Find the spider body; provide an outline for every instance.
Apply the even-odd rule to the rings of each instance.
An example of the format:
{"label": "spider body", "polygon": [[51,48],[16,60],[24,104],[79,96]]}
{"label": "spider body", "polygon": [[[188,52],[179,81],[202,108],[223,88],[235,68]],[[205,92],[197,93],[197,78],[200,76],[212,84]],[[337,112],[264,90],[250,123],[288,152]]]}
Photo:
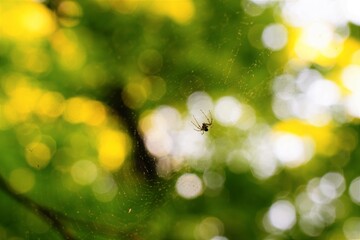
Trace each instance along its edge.
{"label": "spider body", "polygon": [[191,121],[191,122],[195,127],[195,129],[193,129],[202,133],[200,134],[205,134],[203,133],[209,131],[209,128],[212,124],[213,119],[212,118],[210,110],[209,113],[209,117],[201,110],[202,113],[205,117],[207,121],[207,122],[200,124],[199,123],[195,117],[193,115],[193,118],[195,122]]}
{"label": "spider body", "polygon": [[205,123],[203,123],[201,129],[206,132],[207,132],[210,125]]}

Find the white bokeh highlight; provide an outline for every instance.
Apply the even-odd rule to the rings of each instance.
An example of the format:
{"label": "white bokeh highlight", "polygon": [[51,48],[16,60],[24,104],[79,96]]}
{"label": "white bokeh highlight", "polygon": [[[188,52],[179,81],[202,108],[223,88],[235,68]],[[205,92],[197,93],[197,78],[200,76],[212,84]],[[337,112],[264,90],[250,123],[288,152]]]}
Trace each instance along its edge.
{"label": "white bokeh highlight", "polygon": [[327,48],[334,38],[334,30],[330,24],[321,23],[317,22],[319,23],[313,23],[305,27],[304,29],[302,39],[303,37],[303,42],[309,46],[319,50]]}
{"label": "white bokeh highlight", "polygon": [[345,107],[346,109],[348,114],[353,117],[360,118],[360,80],[359,82],[360,76],[360,66],[358,65],[350,65],[345,68],[344,69],[341,76],[343,85],[347,88],[350,92],[345,99]]}
{"label": "white bokeh highlight", "polygon": [[182,197],[186,199],[192,199],[197,197],[201,195],[203,191],[203,185],[201,179],[195,174],[190,173],[186,173],[179,177],[176,183],[176,190],[178,194]]}
{"label": "white bokeh highlight", "polygon": [[325,0],[319,0],[315,1],[311,0],[299,0],[295,1],[281,1],[281,5],[282,15],[285,21],[293,26],[297,27],[301,27],[308,26],[313,23],[322,22],[328,23],[337,26],[341,26],[345,25],[348,20],[346,16],[348,14],[344,8],[343,0],[335,0],[331,1]]}
{"label": "white bokeh highlight", "polygon": [[295,204],[297,211],[299,214],[299,221],[298,221],[300,229],[307,235],[313,237],[319,236],[327,226],[333,224],[341,211],[338,199],[341,197],[346,189],[346,184],[344,176],[338,172],[328,172],[322,176],[311,179],[307,184],[305,189],[298,192],[295,200]]}
{"label": "white bokeh highlight", "polygon": [[97,176],[98,172],[97,166],[91,161],[89,160],[79,160],[74,163],[71,168],[71,175],[74,181],[79,184],[82,185],[89,185],[94,182]]}
{"label": "white bokeh highlight", "polygon": [[350,198],[351,196],[352,201],[358,205],[360,205],[360,177],[356,177],[350,184],[349,191]]}
{"label": "white bokeh highlight", "polygon": [[273,141],[273,151],[275,156],[279,161],[283,165],[290,167],[296,167],[305,163],[310,160],[314,153],[314,147],[311,141],[293,134],[287,133],[275,133]]}
{"label": "white bokeh highlight", "polygon": [[262,41],[265,46],[266,47],[274,51],[280,50],[286,46],[288,37],[287,30],[282,24],[269,24],[264,30],[262,34]]}
{"label": "white bokeh highlight", "polygon": [[296,222],[296,212],[294,207],[292,203],[286,200],[280,200],[276,202],[270,207],[270,209],[268,215],[269,221],[272,226],[279,230],[284,231],[288,230],[292,228]]}
{"label": "white bokeh highlight", "polygon": [[360,218],[358,217],[354,217],[346,220],[343,226],[343,231],[345,236],[347,240],[358,240],[360,236]]}
{"label": "white bokeh highlight", "polygon": [[339,197],[344,193],[346,186],[344,177],[340,173],[334,172],[330,172],[326,174],[320,179],[319,188],[322,194],[326,197],[331,200],[333,200]]}
{"label": "white bokeh highlight", "polygon": [[284,119],[295,118],[305,120],[309,123],[315,126],[324,126],[330,123],[334,118],[342,119],[338,112],[341,112],[343,101],[340,88],[335,82],[325,79],[323,77],[318,71],[310,69],[304,69],[295,76],[290,74],[286,74],[276,77],[273,85],[274,97],[272,105],[274,112],[279,119]]}
{"label": "white bokeh highlight", "polygon": [[244,146],[240,154],[243,159],[247,162],[247,164],[255,177],[259,179],[266,179],[272,176],[277,172],[279,165],[277,160],[273,153],[273,150],[271,145],[272,133],[270,127],[267,125],[258,125],[253,127],[249,133],[247,138],[244,142]]}
{"label": "white bokeh highlight", "polygon": [[211,98],[208,94],[204,92],[198,91],[199,92],[195,92],[190,95],[187,100],[187,106],[189,110],[192,115],[198,114],[200,110],[203,110],[204,112],[208,112],[206,111],[213,109],[213,103]]}
{"label": "white bokeh highlight", "polygon": [[240,118],[242,114],[242,110],[240,102],[236,99],[233,97],[227,96],[221,98],[216,102],[215,109],[215,116],[219,123],[225,126],[229,126],[234,125],[237,123]]}
{"label": "white bokeh highlight", "polygon": [[359,15],[360,9],[360,1],[356,0],[345,0],[344,3],[345,9],[345,13],[348,20],[356,25],[360,26],[360,13]]}

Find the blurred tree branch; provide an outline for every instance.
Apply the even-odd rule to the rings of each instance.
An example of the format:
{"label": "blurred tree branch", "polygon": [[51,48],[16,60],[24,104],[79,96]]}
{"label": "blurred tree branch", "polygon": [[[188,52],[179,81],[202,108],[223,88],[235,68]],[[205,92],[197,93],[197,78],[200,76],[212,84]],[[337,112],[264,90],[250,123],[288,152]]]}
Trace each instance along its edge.
{"label": "blurred tree branch", "polygon": [[113,86],[107,88],[111,90],[107,95],[108,98],[113,100],[111,102],[107,101],[102,102],[107,102],[117,116],[122,119],[124,124],[133,140],[134,145],[133,148],[133,156],[134,166],[137,172],[141,174],[144,179],[149,180],[154,180],[159,178],[156,171],[156,164],[155,159],[147,150],[142,137],[139,132],[137,127],[138,117],[135,111],[134,111],[125,105],[121,95],[123,89],[117,86]]}
{"label": "blurred tree branch", "polygon": [[87,221],[79,219],[76,219],[57,211],[43,206],[37,203],[33,199],[29,198],[24,195],[18,194],[7,182],[0,174],[0,189],[7,194],[17,202],[37,215],[41,218],[58,232],[63,239],[70,240],[74,240],[78,239],[72,231],[70,226],[80,226],[87,231],[91,229],[96,229],[95,235],[99,235],[115,237],[126,237],[126,239],[137,239],[136,234],[132,229],[134,226],[125,224],[127,229],[116,228],[109,225],[102,224],[95,222]]}
{"label": "blurred tree branch", "polygon": [[[119,229],[97,223],[72,218],[54,210],[41,205],[30,198],[17,193],[7,182],[1,175],[0,177],[0,189],[26,208],[33,212],[43,219],[53,227],[64,239],[73,240],[77,239],[72,232],[70,227],[66,226],[70,223],[85,226],[86,229],[97,229],[97,232],[104,235],[113,236],[126,236],[130,239],[137,238],[131,232],[131,228],[124,230]],[[110,87],[109,98],[113,100],[109,103],[109,105],[117,116],[122,119],[125,126],[134,143],[133,152],[134,167],[137,173],[151,185],[155,182],[152,180],[159,180],[156,170],[156,165],[155,160],[146,149],[143,139],[137,128],[137,121],[138,117],[135,112],[125,105],[121,97],[122,88],[117,87]]]}
{"label": "blurred tree branch", "polygon": [[71,240],[75,240],[76,238],[71,232],[63,223],[61,219],[58,214],[54,211],[46,208],[46,207],[40,205],[29,198],[23,195],[19,194],[10,186],[9,185],[4,178],[0,174],[0,189],[4,192],[10,196],[20,204],[25,207],[34,212],[39,216],[41,217],[51,225],[64,239]]}

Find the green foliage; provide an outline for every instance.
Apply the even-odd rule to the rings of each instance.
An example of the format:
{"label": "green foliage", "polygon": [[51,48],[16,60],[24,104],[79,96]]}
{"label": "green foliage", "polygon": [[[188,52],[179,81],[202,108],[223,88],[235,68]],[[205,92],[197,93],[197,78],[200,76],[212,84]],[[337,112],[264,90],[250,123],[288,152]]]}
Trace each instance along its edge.
{"label": "green foliage", "polygon": [[[294,45],[298,38],[289,27],[288,46],[278,51],[272,51],[262,46],[261,33],[268,24],[280,21],[280,4],[258,6],[248,1],[177,1],[186,4],[177,6],[176,11],[170,7],[175,2],[118,0],[74,1],[53,0],[42,4],[19,1],[19,7],[7,0],[3,7],[10,12],[14,25],[2,20],[4,38],[0,40],[1,87],[0,100],[0,239],[212,239],[312,239],[349,240],[344,225],[358,233],[351,223],[359,224],[360,208],[349,193],[350,185],[360,174],[358,135],[360,131],[357,117],[344,114],[332,118],[326,126],[311,125],[306,117],[292,116],[287,119],[278,117],[274,109],[276,77],[284,73],[298,77],[302,68],[310,71],[318,68],[329,77],[339,75],[336,64],[329,66],[322,62],[299,60],[300,67],[290,68],[290,60],[295,60]],[[310,157],[294,168],[270,155],[275,147],[279,131],[297,135]],[[269,212],[273,204],[283,200],[289,201],[295,210],[294,226],[282,229],[269,220]],[[6,29],[18,27],[24,13],[38,14],[40,20],[56,24],[54,29],[43,32],[32,29],[27,33],[9,34]],[[178,178],[192,172],[202,181],[202,189],[194,199],[187,199],[177,190]],[[194,113],[195,106],[210,106],[214,123],[204,135],[191,129],[191,117],[196,117],[202,124],[200,108]],[[227,111],[228,117],[221,116],[220,99],[227,98],[240,105],[244,117],[233,124],[229,122],[236,109],[230,106]],[[334,188],[332,180],[339,181],[336,189],[319,190],[322,181],[326,183],[327,175],[330,180],[325,187]],[[358,26],[351,25],[351,37],[358,38]],[[287,94],[295,96],[300,89],[287,89]],[[263,13],[251,15],[247,9],[251,7]],[[199,97],[200,104],[192,103],[191,96]],[[314,221],[305,220],[307,209]],[[46,30],[46,26],[34,20],[35,25]],[[181,20],[186,13],[191,16],[189,20]],[[321,202],[306,197],[312,194]],[[323,195],[339,193],[336,197]],[[208,98],[211,104],[202,105]]]}

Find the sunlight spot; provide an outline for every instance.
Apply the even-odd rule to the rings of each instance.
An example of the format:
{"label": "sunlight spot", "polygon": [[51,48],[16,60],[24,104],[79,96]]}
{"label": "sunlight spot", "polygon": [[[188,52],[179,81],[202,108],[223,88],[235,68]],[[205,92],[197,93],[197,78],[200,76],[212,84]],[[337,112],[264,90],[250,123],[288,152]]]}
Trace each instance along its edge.
{"label": "sunlight spot", "polygon": [[197,197],[201,195],[203,191],[203,185],[201,180],[196,174],[186,173],[179,177],[176,183],[176,190],[179,195],[184,198],[188,199],[192,199]]}
{"label": "sunlight spot", "polygon": [[151,130],[148,130],[146,134],[145,143],[148,150],[154,155],[158,157],[166,156],[167,155],[171,152],[173,145],[173,143],[171,138],[167,133],[162,131],[158,131],[155,129]]}
{"label": "sunlight spot", "polygon": [[[358,50],[354,50],[356,51],[351,54],[350,52],[351,56],[352,54],[351,59],[351,64],[352,62],[355,66],[359,66],[360,64],[360,49]],[[354,40],[351,40],[350,42],[349,40],[349,45],[352,45],[352,42]],[[356,43],[353,43],[355,45],[359,44],[357,43],[359,42],[354,42]],[[345,56],[348,58],[348,55]]]}
{"label": "sunlight spot", "polygon": [[353,202],[359,205],[360,205],[360,177],[356,177],[351,183],[349,189],[349,194]]}
{"label": "sunlight spot", "polygon": [[280,162],[285,165],[289,167],[296,167],[307,162],[313,154],[312,150],[304,139],[298,136],[293,134],[283,133],[276,133],[275,136],[273,150],[275,155]]}
{"label": "sunlight spot", "polygon": [[332,199],[331,199],[324,194],[323,191],[321,191],[319,187],[320,183],[320,179],[318,178],[313,178],[313,179],[309,181],[306,187],[306,190],[309,197],[314,203],[321,204],[325,204],[329,203]]}
{"label": "sunlight spot", "polygon": [[349,21],[350,21],[356,25],[360,26],[360,14],[359,16],[360,8],[360,1],[356,0],[346,0],[344,6],[345,4],[345,15]]}
{"label": "sunlight spot", "polygon": [[338,174],[336,173],[328,173],[323,176],[323,178],[315,178],[309,181],[307,185],[306,190],[300,192],[296,197],[296,205],[300,216],[299,225],[300,228],[306,235],[314,237],[319,236],[327,225],[334,223],[340,210],[333,204],[334,194],[330,198],[325,194],[329,194],[330,191],[324,189],[326,193],[321,190],[321,180],[331,179]]}
{"label": "sunlight spot", "polygon": [[[57,54],[58,61],[63,69],[67,71],[74,71],[82,69],[84,67],[87,57],[87,53],[84,46],[80,42],[79,38],[74,31],[69,28],[63,28],[55,32],[51,37],[51,45]],[[76,80],[82,80],[81,78]],[[62,80],[67,80],[66,78]]]}
{"label": "sunlight spot", "polygon": [[14,76],[15,78],[13,83],[10,83],[11,78],[8,78],[4,85],[8,89],[9,99],[4,105],[3,112],[6,119],[10,122],[15,123],[25,121],[30,117],[34,110],[39,98],[42,94],[42,90],[29,84],[26,80],[22,82],[22,79],[16,78],[19,76]]}
{"label": "sunlight spot", "polygon": [[207,147],[206,146],[206,138],[198,132],[194,130],[189,118],[189,123],[188,123],[186,127],[183,131],[179,132],[177,144],[177,148],[173,148],[173,153],[175,156],[193,158],[200,158],[204,156],[208,151]]}
{"label": "sunlight spot", "polygon": [[309,87],[306,93],[308,98],[307,101],[317,104],[321,106],[329,106],[334,105],[339,103],[340,99],[340,91],[338,87],[334,82],[327,80],[320,79],[313,82]]}
{"label": "sunlight spot", "polygon": [[212,171],[206,171],[203,176],[203,179],[206,186],[211,189],[220,189],[222,188],[225,181],[224,177],[222,174]]}
{"label": "sunlight spot", "polygon": [[0,29],[0,35],[11,38],[15,40],[23,41],[36,39],[46,37],[55,31],[56,25],[52,12],[42,4],[36,3],[29,1],[16,1],[11,5],[3,5],[6,6],[10,6],[5,9],[1,9],[1,18],[7,21],[2,21],[2,26]]}
{"label": "sunlight spot", "polygon": [[217,218],[213,217],[208,217],[204,219],[196,226],[195,232],[196,238],[197,239],[208,239],[213,240],[218,239],[220,240],[219,236],[216,236],[223,233],[224,229],[223,223]]}
{"label": "sunlight spot", "polygon": [[307,235],[312,237],[316,237],[320,235],[325,227],[321,220],[322,216],[320,216],[318,212],[310,212],[301,216],[300,217],[299,222],[299,226],[302,231],[303,232]]}
{"label": "sunlight spot", "polygon": [[195,12],[195,8],[192,0],[172,1],[168,1],[165,5],[162,0],[154,0],[151,5],[150,3],[151,8],[150,8],[154,13],[167,16],[171,18],[175,21],[180,24],[184,24],[190,21],[193,16]]}
{"label": "sunlight spot", "polygon": [[289,119],[291,120],[283,121],[279,122],[273,126],[273,132],[288,133],[293,134],[299,137],[303,140],[310,158],[311,158],[315,151],[325,155],[329,155],[333,154],[338,150],[334,146],[334,142],[336,142],[336,137],[333,131],[334,130],[332,125],[328,125],[319,127],[297,119]]}
{"label": "sunlight spot", "polygon": [[113,200],[118,193],[118,188],[113,178],[110,174],[100,174],[96,179],[92,186],[92,189],[95,196],[98,201],[103,202],[109,202]]}
{"label": "sunlight spot", "polygon": [[312,48],[304,43],[301,38],[299,38],[294,48],[294,52],[295,52],[297,57],[304,61],[315,61],[318,56],[318,52],[316,49]]}
{"label": "sunlight spot", "polygon": [[322,177],[319,184],[319,188],[323,195],[332,200],[341,196],[345,190],[346,184],[345,186],[345,181],[344,177],[340,174],[335,172],[329,172]]}
{"label": "sunlight spot", "polygon": [[268,48],[274,51],[280,50],[286,46],[287,42],[287,31],[285,27],[281,24],[269,24],[264,30],[262,34],[262,40],[264,45]]}
{"label": "sunlight spot", "polygon": [[296,214],[294,206],[288,201],[284,200],[279,200],[272,205],[269,212],[269,218],[271,225],[278,229],[283,231],[288,230],[292,228],[296,222]]}
{"label": "sunlight spot", "polygon": [[305,44],[315,49],[320,50],[326,48],[330,43],[333,39],[333,34],[334,30],[330,25],[322,23],[315,23],[306,27],[304,30],[302,38]]}
{"label": "sunlight spot", "polygon": [[302,31],[301,35],[296,41],[295,50],[296,55],[306,61],[313,61],[321,65],[325,66],[334,64],[336,62],[333,59],[338,56],[341,52],[343,44],[343,40],[347,37],[334,34],[335,30],[333,26],[325,23],[316,23],[305,27]]}
{"label": "sunlight spot", "polygon": [[339,86],[335,82],[324,79],[322,75],[317,71],[309,69],[303,69],[296,77],[289,74],[276,77],[273,87],[275,98],[273,102],[273,109],[275,113],[279,118],[284,119],[294,117],[299,119],[303,119],[315,126],[325,126],[330,123],[332,119],[340,114],[336,111],[338,105],[339,106],[342,102],[342,98]]}
{"label": "sunlight spot", "polygon": [[158,129],[162,129],[170,132],[178,130],[181,126],[181,117],[177,109],[167,106],[159,106],[153,116],[152,120],[153,122],[153,126]]}
{"label": "sunlight spot", "polygon": [[9,182],[12,188],[17,192],[23,194],[30,191],[34,186],[35,184],[35,177],[33,173],[29,170],[24,168],[20,168],[13,170],[10,174],[9,178]]}
{"label": "sunlight spot", "polygon": [[239,101],[233,97],[228,96],[220,98],[216,103],[215,108],[215,116],[216,118],[222,125],[227,126],[235,125],[240,118],[242,114],[242,107]]}
{"label": "sunlight spot", "polygon": [[360,233],[360,218],[358,217],[353,217],[346,220],[343,226],[343,231],[347,239],[348,240],[355,240],[359,239]]}
{"label": "sunlight spot", "polygon": [[82,15],[82,9],[80,5],[75,1],[70,0],[72,1],[64,0],[66,1],[62,1],[58,4],[57,13],[58,20],[61,24],[62,25],[66,27],[72,27],[76,26],[80,22],[79,20]]}
{"label": "sunlight spot", "polygon": [[87,99],[80,97],[74,97],[67,100],[64,115],[65,120],[74,124],[84,122],[87,117],[88,117],[90,110],[88,107],[87,103]]}
{"label": "sunlight spot", "polygon": [[88,160],[79,160],[74,163],[71,168],[71,175],[75,182],[81,185],[90,185],[96,179],[97,175],[97,169],[96,165],[92,162]]}
{"label": "sunlight spot", "polygon": [[354,94],[349,96],[345,98],[345,106],[348,113],[350,115],[357,118],[360,118],[360,93],[358,94]]}
{"label": "sunlight spot", "polygon": [[88,117],[85,121],[88,125],[94,126],[98,126],[102,124],[106,121],[107,115],[105,107],[102,102],[96,101],[89,101],[89,103],[90,113]]}
{"label": "sunlight spot", "polygon": [[13,105],[19,113],[30,113],[34,108],[42,92],[40,89],[24,84],[23,86],[19,85],[14,92],[13,96],[12,97],[12,101]]}
{"label": "sunlight spot", "polygon": [[172,172],[178,170],[181,165],[184,159],[170,156],[162,156],[164,157],[159,157],[157,162],[156,167],[157,174],[161,177],[165,178],[169,177]]}
{"label": "sunlight spot", "polygon": [[295,203],[296,207],[299,212],[300,215],[305,214],[310,211],[313,206],[313,201],[309,198],[308,194],[304,191],[300,191],[302,192],[298,193],[295,199]]}
{"label": "sunlight spot", "polygon": [[[159,106],[156,110],[146,113],[141,117],[139,125],[142,133],[144,134],[145,144],[150,153],[160,158],[160,159],[157,163],[157,168],[160,174],[168,174],[179,167],[183,163],[185,158],[190,159],[191,163],[197,164],[199,158],[203,157],[209,152],[206,146],[206,137],[200,133],[194,130],[194,127],[190,121],[194,121],[191,116],[188,116],[183,119],[179,112],[175,108],[167,106]],[[201,122],[206,121],[205,117],[198,109],[196,113],[197,120]]]}
{"label": "sunlight spot", "polygon": [[341,35],[335,32],[334,26],[326,23],[315,23],[306,26],[302,30],[300,37],[296,40],[295,49],[294,49],[297,56],[306,61],[313,61],[321,65],[328,66],[332,66],[335,62],[335,58],[341,53],[343,45],[343,41],[347,38],[346,34]]}
{"label": "sunlight spot", "polygon": [[266,150],[262,152],[258,154],[257,154],[256,158],[252,159],[250,159],[250,164],[253,175],[257,178],[263,180],[269,178],[275,174],[278,169],[278,165],[276,159],[275,160],[271,153],[267,155],[266,153],[271,150]]}
{"label": "sunlight spot", "polygon": [[151,89],[149,97],[149,99],[153,101],[157,101],[161,99],[166,92],[167,82],[162,78],[158,76],[149,76],[148,79],[151,85]]}
{"label": "sunlight spot", "polygon": [[31,72],[36,73],[42,73],[46,72],[50,70],[52,61],[51,62],[50,54],[44,49],[39,46],[31,46],[25,45],[23,46],[18,46],[12,50],[10,56],[11,56],[11,60],[14,66],[13,66],[20,70],[20,69]]}
{"label": "sunlight spot", "polygon": [[198,114],[199,110],[203,110],[205,112],[213,108],[213,105],[211,97],[206,93],[204,92],[194,92],[188,97],[187,102],[187,106],[192,115],[197,114]]}
{"label": "sunlight spot", "polygon": [[351,91],[353,93],[360,93],[360,66],[353,64],[355,65],[350,65],[344,68],[341,75],[342,81],[345,87]]}
{"label": "sunlight spot", "polygon": [[259,15],[263,13],[265,8],[251,1],[241,1],[242,7],[247,14],[253,17],[259,16]]}
{"label": "sunlight spot", "polygon": [[307,219],[313,223],[317,222],[317,224],[330,224],[334,222],[336,217],[336,213],[334,204],[334,200],[338,198],[342,195],[345,190],[345,180],[341,174],[333,172],[325,174],[322,178],[314,178],[309,181],[306,187],[306,197],[310,200],[308,208],[302,208],[301,211],[302,214],[307,216]]}
{"label": "sunlight spot", "polygon": [[253,174],[256,178],[261,179],[265,179],[270,177],[274,175],[278,169],[278,163],[274,156],[271,144],[268,144],[272,141],[271,139],[270,128],[266,125],[260,125],[260,124],[254,127],[253,127],[246,140],[244,144],[245,149],[241,154],[248,163]]}
{"label": "sunlight spot", "polygon": [[120,131],[115,130],[105,129],[99,134],[98,139],[98,146],[99,160],[101,165],[106,169],[111,171],[115,171],[121,167],[125,159],[129,149],[128,140],[126,135]]}
{"label": "sunlight spot", "polygon": [[161,106],[150,114],[147,115],[141,119],[140,123],[140,127],[142,131],[145,135],[145,142],[146,146],[150,152],[156,156],[161,157],[168,155],[173,152],[177,134],[181,126],[181,118],[179,112],[175,109],[171,107],[165,106]]}
{"label": "sunlight spot", "polygon": [[254,3],[258,5],[266,5],[272,2],[274,0],[249,0],[252,1]]}
{"label": "sunlight spot", "polygon": [[228,238],[224,236],[215,236],[210,239],[211,240],[228,240]]}
{"label": "sunlight spot", "polygon": [[250,106],[246,104],[241,104],[241,111],[242,113],[239,120],[237,127],[242,130],[248,130],[253,127],[256,123],[256,113],[254,109]]}
{"label": "sunlight spot", "polygon": [[343,13],[342,8],[342,1],[337,1],[319,0],[315,1],[311,0],[298,0],[296,1],[282,1],[282,14],[284,19],[293,26],[298,27],[306,26],[315,22],[325,22],[340,26],[346,24],[346,14]]}
{"label": "sunlight spot", "polygon": [[41,142],[32,142],[26,146],[26,160],[29,165],[35,168],[41,169],[42,168],[46,167],[50,161],[52,154],[50,148],[45,144]]}
{"label": "sunlight spot", "polygon": [[46,117],[49,118],[56,118],[60,116],[63,112],[65,107],[64,102],[65,102],[64,98],[60,93],[56,92],[45,92],[45,93],[41,95],[37,104],[36,107],[35,112],[36,110],[37,114],[44,118]]}
{"label": "sunlight spot", "polygon": [[351,91],[351,94],[346,97],[345,100],[345,106],[348,113],[350,115],[354,117],[360,118],[360,80],[359,82],[360,74],[360,66],[358,65],[348,65],[343,71],[341,77],[342,77],[342,81],[345,87]]}
{"label": "sunlight spot", "polygon": [[139,108],[144,104],[148,97],[150,89],[149,90],[150,85],[146,82],[142,81],[130,81],[125,87],[123,91],[122,92],[122,98],[125,104],[129,107],[133,109]]}
{"label": "sunlight spot", "polygon": [[98,0],[98,4],[110,4],[111,8],[112,8],[119,12],[123,14],[127,14],[132,13],[139,7],[140,3],[141,3],[145,2],[141,0],[131,0],[115,1],[109,0],[105,1],[101,0]]}
{"label": "sunlight spot", "polygon": [[[38,169],[42,169],[47,166],[57,150],[57,144],[53,137],[45,135],[43,135],[39,132],[40,130],[28,128],[31,126],[26,125],[22,127],[17,131],[25,130],[24,131],[28,130],[28,136],[22,139],[25,150],[25,155],[27,163],[32,167]],[[31,131],[34,130],[34,132]]]}
{"label": "sunlight spot", "polygon": [[106,119],[106,110],[102,103],[97,101],[91,100],[81,97],[74,97],[67,100],[65,109],[64,116],[65,120],[74,124],[81,123],[85,123],[89,125],[96,126],[101,125]]}

